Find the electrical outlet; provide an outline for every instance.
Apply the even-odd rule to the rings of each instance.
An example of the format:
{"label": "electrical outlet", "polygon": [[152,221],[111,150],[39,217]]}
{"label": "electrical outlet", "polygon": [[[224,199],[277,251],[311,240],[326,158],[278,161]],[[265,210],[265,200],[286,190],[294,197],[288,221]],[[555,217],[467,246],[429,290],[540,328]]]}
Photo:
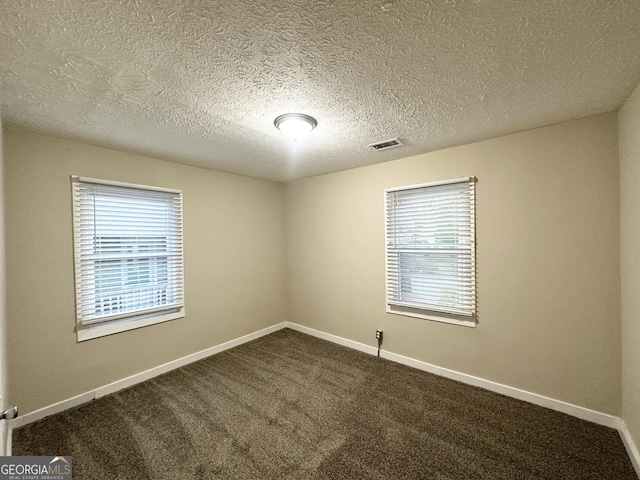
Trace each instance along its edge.
{"label": "electrical outlet", "polygon": [[381,330],[376,330],[376,339],[381,340],[382,340],[383,335],[383,331]]}

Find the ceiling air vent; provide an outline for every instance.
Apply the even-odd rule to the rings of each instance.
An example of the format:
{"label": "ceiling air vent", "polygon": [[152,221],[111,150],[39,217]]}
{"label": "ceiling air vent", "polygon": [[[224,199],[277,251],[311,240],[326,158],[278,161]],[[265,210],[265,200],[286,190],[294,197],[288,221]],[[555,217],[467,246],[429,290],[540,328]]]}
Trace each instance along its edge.
{"label": "ceiling air vent", "polygon": [[401,146],[404,144],[398,139],[396,138],[388,140],[368,145],[371,149],[379,151]]}

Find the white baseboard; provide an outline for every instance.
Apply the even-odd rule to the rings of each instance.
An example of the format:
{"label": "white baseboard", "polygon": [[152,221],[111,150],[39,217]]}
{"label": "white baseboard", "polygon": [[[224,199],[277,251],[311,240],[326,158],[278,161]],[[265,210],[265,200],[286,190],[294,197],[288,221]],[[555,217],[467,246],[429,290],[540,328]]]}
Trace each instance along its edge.
{"label": "white baseboard", "polygon": [[[289,328],[337,344],[373,355],[377,355],[377,348],[291,322],[283,322],[244,336],[172,361],[81,394],[20,416],[10,423],[11,428],[17,428],[65,410],[129,387],[194,362],[285,328]],[[383,349],[380,354],[383,358],[434,374],[452,379],[555,410],[608,427],[620,429],[620,418],[541,395],[445,368],[387,351]]]}
{"label": "white baseboard", "polygon": [[640,479],[640,453],[623,419],[619,419],[619,424],[618,429],[624,445],[633,465],[637,475]]}
{"label": "white baseboard", "polygon": [[28,413],[20,416],[10,422],[10,428],[14,429],[93,400],[134,385],[194,362],[272,333],[286,327],[286,321],[258,331],[180,358],[109,384]]}
{"label": "white baseboard", "polygon": [[[619,417],[607,414],[527,391],[463,373],[441,367],[381,349],[380,357],[421,370],[468,384],[541,406],[555,410],[608,427],[618,429],[620,421]],[[377,354],[377,348],[290,322],[286,322],[286,327],[305,333],[357,350],[375,355]]]}
{"label": "white baseboard", "polygon": [[[23,415],[11,421],[9,428],[12,430],[52,415],[145,381],[165,373],[285,328],[289,328],[300,332],[372,355],[377,355],[377,348],[291,322],[283,322],[278,324],[175,360],[73,397]],[[624,422],[621,418],[495,382],[441,367],[388,351],[382,350],[380,354],[382,358],[438,375],[558,411],[598,424],[618,430],[636,471],[640,478],[640,454]]]}
{"label": "white baseboard", "polygon": [[608,427],[617,429],[619,425],[619,417],[607,414],[524,390],[495,382],[456,371],[441,367],[383,350],[380,357],[399,363],[467,384],[531,403],[540,406],[561,412]]}
{"label": "white baseboard", "polygon": [[[381,349],[380,357],[424,371],[485,389],[540,406],[565,413],[584,420],[618,430],[626,450],[640,479],[640,454],[623,420],[619,417],[593,410],[573,404],[495,382],[431,364]],[[377,348],[287,321],[285,327],[304,333],[347,347],[373,355],[377,355]]]}
{"label": "white baseboard", "polygon": [[294,330],[325,340],[353,349],[361,351],[368,354],[377,355],[377,348],[364,344],[330,334],[291,322],[285,322],[287,328]]}
{"label": "white baseboard", "polygon": [[22,414],[15,419],[10,421],[10,428],[13,429],[18,428],[46,417],[80,405],[88,402],[96,398],[95,394],[96,390],[86,392],[39,409],[25,414]]}

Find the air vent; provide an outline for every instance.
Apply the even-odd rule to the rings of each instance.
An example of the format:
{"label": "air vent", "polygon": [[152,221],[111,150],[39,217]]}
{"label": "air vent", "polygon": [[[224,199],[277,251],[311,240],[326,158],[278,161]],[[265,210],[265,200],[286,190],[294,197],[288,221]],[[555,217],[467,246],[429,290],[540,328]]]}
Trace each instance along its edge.
{"label": "air vent", "polygon": [[368,145],[368,147],[372,148],[374,150],[380,151],[400,146],[404,145],[403,144],[399,139],[396,138],[388,140]]}

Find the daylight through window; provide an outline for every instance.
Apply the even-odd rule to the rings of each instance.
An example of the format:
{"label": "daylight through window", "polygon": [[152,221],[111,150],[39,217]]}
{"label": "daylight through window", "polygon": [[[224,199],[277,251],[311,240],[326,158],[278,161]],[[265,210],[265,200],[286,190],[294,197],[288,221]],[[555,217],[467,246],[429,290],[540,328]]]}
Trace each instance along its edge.
{"label": "daylight through window", "polygon": [[[184,303],[183,293],[182,196],[181,191],[115,183],[72,176],[74,224],[74,244],[76,283],[76,313],[79,340],[130,329],[183,316]],[[105,324],[112,325],[104,329]]]}
{"label": "daylight through window", "polygon": [[476,307],[475,259],[475,177],[468,177],[461,179],[385,190],[386,200],[386,258],[387,280],[387,312],[395,313],[466,325],[475,326]]}

